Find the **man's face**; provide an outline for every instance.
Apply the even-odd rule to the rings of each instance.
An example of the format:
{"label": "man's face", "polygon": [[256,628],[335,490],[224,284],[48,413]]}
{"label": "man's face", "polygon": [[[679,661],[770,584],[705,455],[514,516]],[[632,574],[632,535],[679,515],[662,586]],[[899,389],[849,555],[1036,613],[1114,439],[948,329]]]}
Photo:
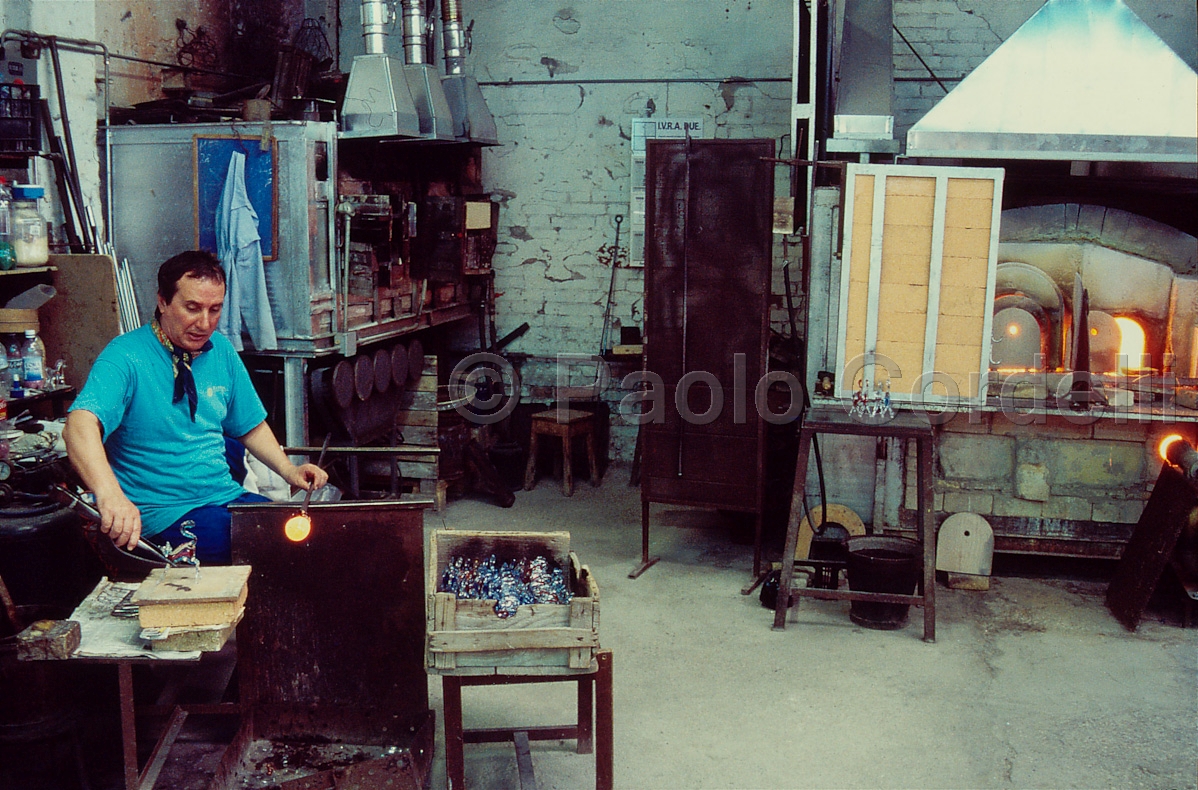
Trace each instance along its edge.
{"label": "man's face", "polygon": [[225,285],[209,279],[201,279],[185,274],[178,282],[176,291],[170,303],[166,302],[158,295],[158,308],[160,312],[160,325],[167,338],[178,347],[190,352],[197,352],[205,345],[217,327],[225,294]]}

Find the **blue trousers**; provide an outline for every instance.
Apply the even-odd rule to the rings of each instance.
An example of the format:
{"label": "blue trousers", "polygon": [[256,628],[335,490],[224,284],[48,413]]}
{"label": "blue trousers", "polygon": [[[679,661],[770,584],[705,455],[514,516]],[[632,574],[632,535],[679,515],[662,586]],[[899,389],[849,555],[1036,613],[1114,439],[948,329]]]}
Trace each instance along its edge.
{"label": "blue trousers", "polygon": [[[202,565],[227,565],[231,563],[231,514],[225,505],[215,505],[192,509],[165,530],[153,536],[150,540],[156,545],[161,546],[169,542],[173,548],[179,546],[186,540],[180,529],[181,524],[188,521],[194,522],[194,527],[189,530],[196,536],[196,545],[197,557]],[[270,501],[267,497],[246,492],[228,504],[263,502]]]}

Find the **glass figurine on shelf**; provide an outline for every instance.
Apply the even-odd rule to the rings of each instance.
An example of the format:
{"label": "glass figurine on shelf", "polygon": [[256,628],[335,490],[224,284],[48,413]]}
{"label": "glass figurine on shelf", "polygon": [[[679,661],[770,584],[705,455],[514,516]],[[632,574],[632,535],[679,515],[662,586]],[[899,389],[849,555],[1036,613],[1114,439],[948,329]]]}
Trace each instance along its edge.
{"label": "glass figurine on shelf", "polygon": [[874,422],[883,422],[893,419],[895,415],[892,406],[889,381],[871,383],[858,378],[856,389],[853,394],[850,415],[865,421]]}

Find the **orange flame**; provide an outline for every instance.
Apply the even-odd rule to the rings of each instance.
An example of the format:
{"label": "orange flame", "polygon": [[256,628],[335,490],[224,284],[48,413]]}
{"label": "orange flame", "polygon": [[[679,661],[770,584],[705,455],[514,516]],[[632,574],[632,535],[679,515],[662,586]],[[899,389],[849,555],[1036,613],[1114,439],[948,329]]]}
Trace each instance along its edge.
{"label": "orange flame", "polygon": [[1158,452],[1162,460],[1168,461],[1167,451],[1170,446],[1177,441],[1183,441],[1183,437],[1178,434],[1172,434],[1162,439],[1158,447]]}

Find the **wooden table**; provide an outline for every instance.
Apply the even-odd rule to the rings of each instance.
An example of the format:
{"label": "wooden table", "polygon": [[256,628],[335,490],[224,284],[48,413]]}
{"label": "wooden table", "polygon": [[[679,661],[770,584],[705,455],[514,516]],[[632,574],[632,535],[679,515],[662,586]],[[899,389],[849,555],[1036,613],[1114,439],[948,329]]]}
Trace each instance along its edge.
{"label": "wooden table", "polygon": [[194,666],[200,659],[200,652],[152,652],[140,637],[141,627],[136,616],[120,617],[113,614],[113,607],[138,587],[136,583],[121,584],[103,579],[68,618],[81,624],[81,643],[67,661],[115,665],[118,673],[122,753],[125,790],[150,790],[154,785],[173,744],[189,713],[222,714],[238,714],[240,708],[234,703],[220,703],[212,705],[176,705],[161,695],[157,704],[142,709],[142,713],[170,715],[168,721],[145,766],[139,769],[137,749],[135,698],[133,684],[133,667],[138,664],[183,665]]}
{"label": "wooden table", "polygon": [[[563,674],[515,675],[442,675],[445,730],[447,786],[453,790],[461,790],[466,787],[464,775],[464,743],[475,743],[514,741],[521,788],[536,787],[528,746],[528,740],[576,739],[577,754],[588,754],[594,751],[596,755],[596,790],[611,790],[613,783],[613,729],[612,650],[596,650],[596,669],[592,672]],[[578,683],[578,704],[576,725],[568,726],[554,726],[464,729],[463,724],[461,690],[463,686],[499,685],[572,681]]]}
{"label": "wooden table", "polygon": [[[902,411],[886,422],[866,422],[852,416],[839,408],[813,408],[807,412],[801,429],[786,540],[784,546],[773,628],[783,631],[788,609],[802,597],[912,605],[924,608],[924,641],[935,642],[935,543],[936,529],[933,508],[933,452],[935,428],[926,415]],[[918,594],[912,595],[792,587],[794,565],[811,442],[816,433],[914,439],[917,445],[918,538],[922,545],[923,575]]]}

